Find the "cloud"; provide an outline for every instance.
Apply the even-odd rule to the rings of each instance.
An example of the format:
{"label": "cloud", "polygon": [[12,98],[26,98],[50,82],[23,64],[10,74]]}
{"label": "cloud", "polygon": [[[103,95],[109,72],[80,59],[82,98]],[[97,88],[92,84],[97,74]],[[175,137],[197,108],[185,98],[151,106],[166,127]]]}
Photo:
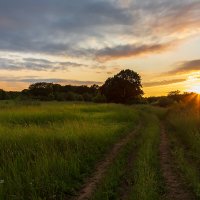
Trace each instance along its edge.
{"label": "cloud", "polygon": [[176,68],[175,69],[168,72],[166,73],[169,74],[179,74],[186,73],[194,71],[200,71],[200,60],[189,60],[191,61],[186,61],[180,62],[176,64]]}
{"label": "cloud", "polygon": [[0,70],[26,70],[45,71],[51,71],[64,70],[68,70],[69,67],[73,67],[71,68],[78,67],[87,67],[88,65],[72,62],[55,62],[44,59],[26,58],[19,60],[9,58],[0,58]]}
{"label": "cloud", "polygon": [[200,2],[198,1],[190,1],[184,0],[186,1],[180,1],[176,0],[172,4],[166,1],[163,1],[163,4],[160,4],[159,13],[156,13],[157,20],[154,20],[154,22],[150,24],[152,25],[154,29],[154,33],[165,35],[170,34],[183,34],[189,35],[193,32],[199,32],[200,30],[200,17],[199,13],[200,7]]}
{"label": "cloud", "polygon": [[[0,0],[0,51],[6,51],[27,52],[51,54],[60,54],[78,57],[83,56],[93,57],[93,51],[88,51],[94,49],[107,49],[107,47],[114,49],[115,47],[126,46],[129,40],[148,41],[143,45],[148,45],[150,39],[152,43],[167,43],[177,38],[171,38],[173,34],[181,35],[181,33],[187,33],[188,36],[193,32],[200,32],[200,13],[199,15],[200,4],[199,0],[176,0],[172,1],[166,0],[142,0],[138,1],[122,0],[75,0],[71,1],[61,0],[42,0],[38,1],[30,0],[20,0],[16,1],[10,0]],[[95,43],[90,43],[92,39]]]}
{"label": "cloud", "polygon": [[118,6],[110,1],[96,0],[78,0],[70,1],[60,0],[58,4],[56,0],[42,0],[39,2],[31,0],[20,0],[16,3],[11,0],[4,1],[0,0],[0,49],[2,50],[35,52],[54,53],[61,53],[70,54],[79,43],[91,37],[99,38],[104,37],[105,33],[104,29],[109,28],[111,24],[114,26],[125,26],[131,23],[132,19],[132,14],[123,8]]}
{"label": "cloud", "polygon": [[146,87],[152,87],[157,86],[168,85],[178,83],[183,82],[187,79],[173,79],[171,80],[167,80],[159,81],[149,82],[143,83],[143,86]]}
{"label": "cloud", "polygon": [[170,43],[165,43],[161,44],[157,43],[158,44],[152,44],[144,45],[146,44],[140,45],[142,44],[136,45],[138,44],[134,45],[121,45],[113,47],[107,47],[103,49],[98,50],[96,54],[96,59],[100,61],[106,61],[116,59],[129,57],[133,57],[143,55],[155,53],[160,53],[168,50],[175,47],[175,44],[178,42],[168,42]]}
{"label": "cloud", "polygon": [[100,85],[102,84],[102,82],[96,81],[79,80],[67,79],[51,78],[43,78],[34,76],[24,77],[18,78],[20,77],[1,77],[0,75],[0,82],[23,83],[28,83],[30,84],[38,82],[42,82],[57,83],[64,85],[91,85],[95,84]]}
{"label": "cloud", "polygon": [[71,85],[91,85],[95,84],[99,85],[100,84],[101,86],[102,82],[94,81],[86,81],[88,80],[84,81],[77,80],[67,79],[51,78],[42,79],[44,78],[23,78],[25,79],[20,79],[17,81],[22,82],[34,83],[39,82],[45,82],[56,83],[68,85],[68,84]]}

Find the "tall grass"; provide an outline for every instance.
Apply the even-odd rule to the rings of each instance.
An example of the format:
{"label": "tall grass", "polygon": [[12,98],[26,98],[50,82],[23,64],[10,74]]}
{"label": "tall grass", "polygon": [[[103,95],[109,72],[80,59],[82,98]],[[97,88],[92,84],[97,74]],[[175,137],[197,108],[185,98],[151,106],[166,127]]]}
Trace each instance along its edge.
{"label": "tall grass", "polygon": [[[128,166],[134,164],[128,162],[134,162],[133,160],[129,160],[130,156],[132,156],[134,150],[136,150],[137,137],[135,137],[127,143],[125,147],[121,150],[116,158],[107,171],[102,181],[98,186],[91,199],[95,200],[99,200],[120,199],[120,195],[124,192],[124,188],[120,188],[123,187],[122,184],[129,182],[129,187],[132,185],[130,184],[133,180],[133,165],[130,170]],[[135,136],[140,134],[140,132],[137,132]],[[131,171],[126,171],[129,170]]]}
{"label": "tall grass", "polygon": [[[123,149],[113,163],[109,168],[102,182],[98,187],[93,196],[92,199],[97,200],[121,199],[120,193],[122,195],[124,191],[128,193],[126,195],[127,199],[142,200],[156,200],[161,199],[162,193],[164,188],[160,170],[158,152],[159,146],[160,122],[158,117],[162,117],[165,113],[164,110],[150,107],[148,106],[139,106],[138,108],[141,113],[141,128],[138,132],[133,140],[129,141],[125,148]],[[128,188],[122,188],[125,186],[120,183],[128,183]],[[129,160],[130,156],[134,156],[134,159]],[[127,192],[122,190],[127,189]]]}
{"label": "tall grass", "polygon": [[200,163],[200,122],[199,111],[195,105],[186,106],[178,105],[174,107],[168,112],[167,123],[169,129],[169,133],[171,137],[172,145],[172,153],[176,162],[178,170],[182,172],[183,179],[185,179],[186,183],[192,188],[197,197],[200,198],[200,171],[199,167]]}
{"label": "tall grass", "polygon": [[137,109],[132,108],[120,105],[106,105],[62,103],[58,103],[22,104],[16,104],[12,102],[1,102],[0,107],[0,138],[0,199],[8,200],[17,199],[23,200],[34,199],[49,199],[47,200],[69,198],[74,195],[93,168],[95,164],[115,142],[131,130],[138,123],[139,117]]}
{"label": "tall grass", "polygon": [[[132,193],[129,199],[140,200],[140,199],[145,200],[151,200],[160,199],[163,191],[163,185],[160,170],[158,154],[159,144],[159,137],[160,131],[159,120],[156,114],[150,110],[146,114],[145,112],[143,118],[145,125],[141,131],[142,133],[142,137],[138,145],[139,145],[138,154],[135,162],[134,173],[134,181]],[[157,114],[162,115],[159,110],[154,110]]]}

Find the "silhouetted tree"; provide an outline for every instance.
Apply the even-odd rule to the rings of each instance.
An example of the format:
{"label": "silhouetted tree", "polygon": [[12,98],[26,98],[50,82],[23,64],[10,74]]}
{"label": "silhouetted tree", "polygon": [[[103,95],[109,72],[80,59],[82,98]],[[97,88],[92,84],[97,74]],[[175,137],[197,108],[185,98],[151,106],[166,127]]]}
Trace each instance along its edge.
{"label": "silhouetted tree", "polygon": [[5,91],[1,89],[0,90],[0,100],[5,100],[7,96]]}
{"label": "silhouetted tree", "polygon": [[50,100],[54,99],[54,96],[53,91],[54,93],[53,87],[53,83],[39,82],[40,83],[31,84],[29,87],[29,92],[31,96],[37,99],[44,100]]}
{"label": "silhouetted tree", "polygon": [[182,98],[183,95],[181,94],[179,90],[174,90],[176,91],[172,91],[168,93],[168,97],[173,100],[179,102]]}
{"label": "silhouetted tree", "polygon": [[108,102],[123,103],[128,103],[135,100],[135,99],[139,98],[144,94],[142,90],[141,79],[140,75],[137,73],[131,70],[127,69],[128,70],[123,70],[119,73],[113,77],[107,79],[100,89],[101,93],[101,94],[105,95],[106,98]]}

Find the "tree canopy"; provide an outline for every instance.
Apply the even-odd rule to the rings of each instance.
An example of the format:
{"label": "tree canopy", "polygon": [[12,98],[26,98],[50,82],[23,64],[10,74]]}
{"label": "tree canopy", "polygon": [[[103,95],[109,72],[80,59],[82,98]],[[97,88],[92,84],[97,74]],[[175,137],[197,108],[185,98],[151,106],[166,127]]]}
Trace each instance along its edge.
{"label": "tree canopy", "polygon": [[128,103],[135,100],[135,99],[139,98],[144,94],[142,89],[141,78],[139,74],[131,70],[127,69],[125,70],[123,70],[113,77],[107,79],[100,89],[101,93],[101,94],[105,95],[106,98],[108,102],[121,103]]}

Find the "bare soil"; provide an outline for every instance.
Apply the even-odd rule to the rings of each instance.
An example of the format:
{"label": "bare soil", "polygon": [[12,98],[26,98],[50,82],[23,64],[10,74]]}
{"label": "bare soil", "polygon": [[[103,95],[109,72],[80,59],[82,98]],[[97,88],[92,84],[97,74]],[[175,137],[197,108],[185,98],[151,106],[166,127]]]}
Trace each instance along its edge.
{"label": "bare soil", "polygon": [[167,191],[163,198],[163,199],[170,200],[193,200],[195,199],[193,194],[189,190],[186,185],[185,185],[181,179],[181,178],[175,169],[175,164],[173,161],[172,155],[171,155],[170,151],[169,140],[165,129],[163,125],[162,126],[161,136],[160,149],[160,162],[161,168],[165,182]]}
{"label": "bare soil", "polygon": [[90,199],[94,191],[99,183],[100,183],[104,176],[106,171],[108,168],[112,163],[122,148],[134,137],[140,126],[140,124],[133,132],[129,133],[126,137],[122,139],[113,146],[109,153],[107,153],[103,161],[99,163],[98,164],[95,169],[93,174],[92,175],[85,184],[81,190],[78,195],[75,199],[77,200],[81,200]]}

